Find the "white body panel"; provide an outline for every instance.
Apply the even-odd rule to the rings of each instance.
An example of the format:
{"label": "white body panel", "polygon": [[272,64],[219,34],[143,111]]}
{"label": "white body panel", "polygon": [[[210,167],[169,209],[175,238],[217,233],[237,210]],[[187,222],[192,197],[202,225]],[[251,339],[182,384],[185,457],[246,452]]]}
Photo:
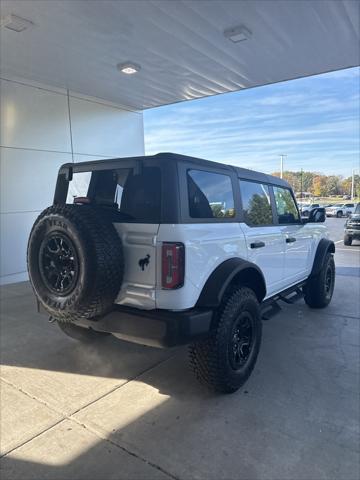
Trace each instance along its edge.
{"label": "white body panel", "polygon": [[[124,281],[116,302],[120,304],[145,309],[155,309],[183,310],[194,307],[208,278],[215,269],[227,259],[237,257],[256,264],[262,271],[266,284],[266,299],[307,278],[311,271],[317,247],[321,238],[329,238],[326,227],[319,223],[299,225],[255,227],[250,227],[243,223],[205,223],[183,224],[115,224],[123,243],[125,262]],[[163,242],[182,242],[185,246],[185,278],[183,287],[173,290],[165,290],[161,288],[161,250]],[[251,249],[251,242],[264,242],[265,246],[258,249]],[[143,270],[138,262],[149,255],[149,262]],[[286,237],[296,237],[296,242],[286,243]]]}
{"label": "white body panel", "polygon": [[[283,276],[284,288],[288,285],[295,282],[300,281],[310,274],[312,266],[311,260],[315,243],[313,240],[313,229],[306,226],[310,224],[302,225],[297,224],[293,225],[283,225],[279,227],[282,235],[282,241],[285,248],[284,263],[284,272]],[[291,240],[291,242],[287,244],[287,240]]]}
{"label": "white body panel", "polygon": [[[195,223],[193,224],[178,224],[172,225],[164,224],[160,226],[157,240],[160,249],[162,242],[182,242],[185,246],[185,281],[183,287],[172,291],[158,288],[156,298],[157,308],[177,310],[190,308],[194,306],[206,281],[215,268],[227,259],[235,257],[247,258],[247,252],[245,238],[238,223]],[[158,254],[158,285],[161,286],[161,258]]]}
{"label": "white body panel", "polygon": [[[284,259],[285,245],[281,234],[280,227],[276,225],[263,227],[262,226],[254,227],[250,227],[244,223],[239,224],[246,238],[247,252],[247,259],[258,266],[261,270],[265,279],[267,292],[265,296],[269,296],[282,289],[284,270]],[[263,242],[265,245],[261,248],[251,248],[251,243]]]}
{"label": "white body panel", "polygon": [[[143,309],[152,309],[156,308],[156,289],[157,283],[156,278],[157,274],[156,270],[157,260],[156,236],[159,228],[159,224],[149,224],[115,223],[115,227],[122,241],[124,256],[124,274],[122,286],[115,303],[136,307]],[[142,268],[141,260],[144,263]]]}

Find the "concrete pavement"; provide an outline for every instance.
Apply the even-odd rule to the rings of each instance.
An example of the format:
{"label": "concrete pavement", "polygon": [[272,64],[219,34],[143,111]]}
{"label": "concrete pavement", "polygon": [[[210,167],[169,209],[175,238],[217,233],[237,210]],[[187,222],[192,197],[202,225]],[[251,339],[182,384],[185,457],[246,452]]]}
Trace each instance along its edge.
{"label": "concrete pavement", "polygon": [[[284,307],[282,313],[264,324],[263,343],[255,370],[246,385],[235,395],[221,396],[210,393],[195,381],[188,369],[185,349],[159,350],[126,343],[110,337],[91,345],[82,345],[66,337],[57,327],[35,312],[34,298],[27,282],[1,288],[1,463],[1,479],[164,479],[168,478],[187,479],[334,479],[354,480],[359,478],[359,391],[360,245],[346,248],[339,242],[336,255],[337,279],[333,301],[326,310],[311,310],[302,302]],[[328,219],[334,241],[342,238],[340,219]]]}

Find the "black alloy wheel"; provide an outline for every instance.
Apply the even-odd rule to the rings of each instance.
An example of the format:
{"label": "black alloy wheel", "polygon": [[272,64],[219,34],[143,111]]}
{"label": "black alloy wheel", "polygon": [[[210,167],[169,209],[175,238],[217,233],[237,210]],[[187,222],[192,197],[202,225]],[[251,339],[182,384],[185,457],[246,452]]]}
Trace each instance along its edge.
{"label": "black alloy wheel", "polygon": [[51,291],[61,296],[67,295],[75,288],[79,273],[79,262],[77,253],[74,245],[70,238],[60,232],[56,232],[46,237],[45,237],[40,247],[39,258],[39,268],[42,279],[47,288]]}
{"label": "black alloy wheel", "polygon": [[230,337],[229,348],[229,361],[233,370],[238,370],[244,367],[250,355],[253,344],[253,335],[252,320],[248,311],[243,311],[234,323]]}

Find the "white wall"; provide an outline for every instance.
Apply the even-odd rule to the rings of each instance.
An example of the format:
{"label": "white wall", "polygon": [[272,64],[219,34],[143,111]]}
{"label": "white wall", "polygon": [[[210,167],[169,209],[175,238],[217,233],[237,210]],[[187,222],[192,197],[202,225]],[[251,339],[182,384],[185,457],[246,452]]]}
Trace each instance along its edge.
{"label": "white wall", "polygon": [[115,105],[109,104],[98,99],[85,98],[67,91],[44,86],[38,86],[28,82],[3,79],[0,81],[1,103],[0,160],[0,284],[11,283],[27,279],[26,266],[26,252],[28,236],[33,223],[40,212],[52,203],[58,168],[65,162],[76,162],[115,157],[144,155],[143,117],[141,113],[127,111]]}

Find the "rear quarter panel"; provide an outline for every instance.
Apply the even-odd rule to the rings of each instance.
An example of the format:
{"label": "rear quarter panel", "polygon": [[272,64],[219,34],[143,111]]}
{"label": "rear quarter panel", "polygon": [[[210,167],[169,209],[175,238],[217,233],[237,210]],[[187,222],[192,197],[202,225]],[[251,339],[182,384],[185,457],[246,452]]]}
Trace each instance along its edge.
{"label": "rear quarter panel", "polygon": [[[224,223],[176,224],[164,224],[160,226],[157,238],[158,251],[157,260],[157,280],[156,303],[157,308],[179,310],[190,308],[195,305],[206,281],[215,268],[221,263],[229,258],[236,257],[247,259],[247,251],[245,238],[238,223]],[[162,242],[182,242],[185,246],[185,279],[184,286],[175,290],[161,290],[161,256],[159,252]]]}

